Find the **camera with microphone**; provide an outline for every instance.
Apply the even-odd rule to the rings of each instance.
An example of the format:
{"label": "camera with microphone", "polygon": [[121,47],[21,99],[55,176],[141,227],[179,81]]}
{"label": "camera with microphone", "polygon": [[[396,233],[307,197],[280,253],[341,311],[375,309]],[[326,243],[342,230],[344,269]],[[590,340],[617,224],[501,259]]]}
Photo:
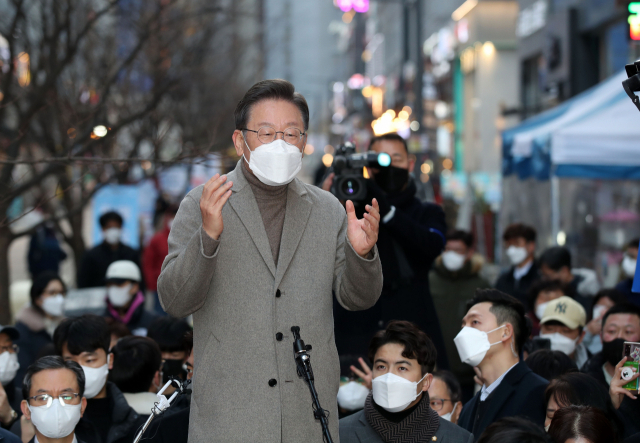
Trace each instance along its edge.
{"label": "camera with microphone", "polygon": [[339,199],[343,201],[350,200],[354,202],[360,202],[364,201],[367,195],[367,188],[364,173],[364,167],[380,169],[389,167],[391,164],[391,158],[389,154],[372,152],[357,153],[354,144],[347,142],[337,147],[331,168],[335,175],[331,189],[331,193]]}

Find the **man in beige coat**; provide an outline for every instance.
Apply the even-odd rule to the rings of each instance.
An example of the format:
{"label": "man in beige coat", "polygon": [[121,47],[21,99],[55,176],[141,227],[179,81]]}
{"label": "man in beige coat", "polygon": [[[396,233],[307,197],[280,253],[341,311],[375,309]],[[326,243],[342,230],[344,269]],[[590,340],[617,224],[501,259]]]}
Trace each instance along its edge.
{"label": "man in beige coat", "polygon": [[237,153],[244,157],[227,177],[215,175],[203,186],[197,187],[184,198],[173,223],[169,239],[169,253],[164,262],[158,282],[158,291],[163,308],[172,316],[183,317],[193,313],[195,367],[188,442],[281,442],[294,443],[322,441],[321,425],[314,418],[308,386],[297,374],[293,353],[291,326],[300,326],[303,340],[314,347],[310,353],[320,402],[329,413],[329,425],[334,441],[338,442],[338,415],[336,397],[339,384],[339,362],[335,346],[332,307],[334,294],[341,305],[350,310],[367,309],[375,304],[382,289],[382,272],[376,246],[380,218],[377,201],[373,201],[362,219],[357,219],[352,202],[347,202],[345,209],[333,195],[293,178],[299,170],[310,114],[305,100],[286,80],[269,80],[255,84],[236,107],[233,140]]}

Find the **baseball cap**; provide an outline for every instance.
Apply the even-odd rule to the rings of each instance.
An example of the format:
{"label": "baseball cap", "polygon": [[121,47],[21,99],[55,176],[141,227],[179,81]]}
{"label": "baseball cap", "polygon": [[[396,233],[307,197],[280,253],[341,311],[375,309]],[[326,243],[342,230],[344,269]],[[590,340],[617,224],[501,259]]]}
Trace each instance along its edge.
{"label": "baseball cap", "polygon": [[573,299],[567,296],[561,296],[560,298],[550,301],[544,311],[543,317],[539,323],[542,324],[552,321],[557,321],[572,329],[576,329],[579,327],[584,327],[586,324],[586,312],[582,305]]}
{"label": "baseball cap", "polygon": [[137,282],[141,282],[141,275],[139,267],[133,262],[128,260],[119,260],[110,264],[106,272],[105,278],[107,282],[110,280],[128,280]]}
{"label": "baseball cap", "polygon": [[18,330],[15,328],[11,326],[1,326],[0,324],[0,333],[4,333],[7,334],[12,341],[18,340],[20,338],[20,334]]}

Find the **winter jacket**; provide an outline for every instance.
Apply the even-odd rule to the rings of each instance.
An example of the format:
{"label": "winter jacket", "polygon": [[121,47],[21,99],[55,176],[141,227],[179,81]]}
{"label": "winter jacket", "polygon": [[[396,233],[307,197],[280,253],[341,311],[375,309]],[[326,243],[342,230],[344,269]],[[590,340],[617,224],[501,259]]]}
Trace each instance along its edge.
{"label": "winter jacket", "polygon": [[[188,443],[188,431],[190,412],[190,408],[182,408],[177,412],[166,414],[155,420],[148,429],[145,434],[146,443]],[[168,411],[170,413],[171,407]]]}
{"label": "winter jacket", "polygon": [[523,303],[524,306],[529,306],[528,299],[528,292],[531,285],[540,278],[538,265],[534,261],[528,273],[519,280],[514,279],[514,273],[515,267],[512,267],[507,271],[500,275],[496,283],[495,288],[516,298]]}
{"label": "winter jacket", "polygon": [[140,267],[139,251],[136,250],[124,244],[120,243],[117,250],[113,250],[108,243],[104,242],[85,252],[83,256],[77,278],[78,288],[83,288],[100,287],[105,286],[105,277],[107,269],[112,262],[119,260],[127,260],[132,261]]}
{"label": "winter jacket", "polygon": [[483,258],[477,254],[464,264],[463,268],[455,272],[450,271],[443,265],[441,256],[436,260],[434,266],[429,275],[430,290],[441,326],[445,347],[449,360],[450,368],[462,385],[472,386],[474,372],[472,367],[461,362],[453,340],[460,331],[461,320],[466,314],[466,302],[472,298],[477,289],[490,287],[489,283],[478,275],[484,263]]}
{"label": "winter jacket", "polygon": [[45,316],[32,306],[25,306],[16,316],[16,321],[15,328],[20,332],[20,338],[13,343],[19,345],[18,359],[20,366],[15,379],[15,386],[21,389],[24,376],[28,367],[37,360],[45,347],[52,344],[52,338],[46,329]]}
{"label": "winter jacket", "polygon": [[156,233],[151,239],[149,243],[144,250],[142,263],[143,267],[143,273],[147,289],[154,291],[157,291],[157,281],[161,271],[161,267],[165,257],[168,255],[168,239],[170,231],[169,228],[164,228]]}
{"label": "winter jacket", "polygon": [[615,289],[623,293],[629,302],[637,306],[640,306],[640,293],[636,293],[632,292],[633,278],[627,278],[616,285]]}
{"label": "winter jacket", "polygon": [[148,328],[153,321],[157,318],[157,315],[145,309],[144,300],[144,296],[141,291],[137,293],[130,308],[134,310],[128,321],[124,322],[108,299],[106,300],[107,307],[104,315],[117,321],[125,324],[134,335],[146,336]]}

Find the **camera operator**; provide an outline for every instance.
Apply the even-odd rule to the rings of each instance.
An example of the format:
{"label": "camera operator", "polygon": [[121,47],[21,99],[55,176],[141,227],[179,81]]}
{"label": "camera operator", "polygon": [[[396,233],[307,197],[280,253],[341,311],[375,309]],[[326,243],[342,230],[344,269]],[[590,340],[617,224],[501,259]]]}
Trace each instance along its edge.
{"label": "camera operator", "polygon": [[[379,201],[381,220],[378,244],[384,279],[383,292],[377,304],[369,310],[358,312],[347,311],[334,303],[334,312],[336,328],[336,343],[342,362],[353,361],[366,351],[371,336],[393,319],[411,321],[428,334],[438,350],[437,369],[449,368],[438,319],[429,290],[428,274],[434,260],[443,251],[446,228],[443,209],[435,204],[422,202],[415,197],[417,187],[408,174],[413,170],[415,161],[409,154],[405,140],[397,134],[385,134],[371,140],[369,150],[388,154],[391,158],[391,165],[383,169],[367,168],[372,179],[367,180],[367,201],[374,197]],[[323,183],[323,190],[330,190],[335,176],[332,172]]]}

